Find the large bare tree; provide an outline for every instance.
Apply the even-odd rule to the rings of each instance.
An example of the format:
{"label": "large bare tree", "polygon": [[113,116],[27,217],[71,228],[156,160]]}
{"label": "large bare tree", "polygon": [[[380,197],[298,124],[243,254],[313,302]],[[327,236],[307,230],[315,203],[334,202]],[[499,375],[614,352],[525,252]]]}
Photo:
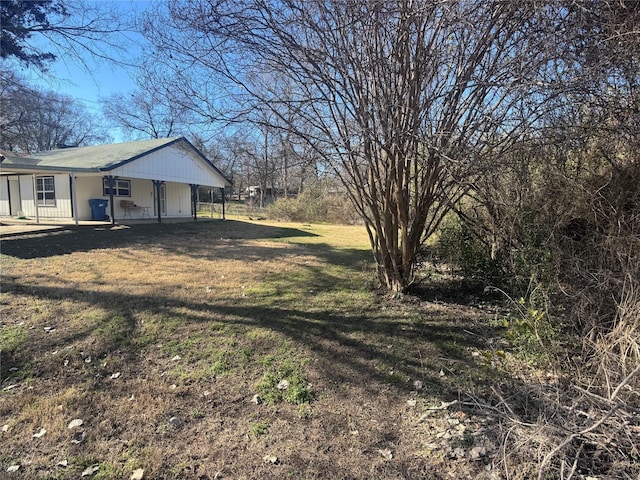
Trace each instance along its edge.
{"label": "large bare tree", "polygon": [[[544,47],[550,21],[538,3],[476,0],[367,0],[279,0],[186,0],[167,4],[167,15],[147,24],[149,37],[163,53],[163,60],[178,71],[188,65],[200,80],[203,72],[228,78],[236,100],[245,110],[251,104],[270,109],[276,119],[322,154],[342,180],[367,228],[382,287],[393,292],[404,292],[412,285],[416,260],[425,239],[434,232],[444,214],[465,192],[465,176],[473,174],[474,161],[490,145],[503,144],[532,126],[547,86],[539,76],[547,59]],[[284,99],[274,78],[294,87]],[[297,114],[289,118],[283,111],[293,111]]]}
{"label": "large bare tree", "polygon": [[109,139],[106,130],[95,115],[90,112],[81,104],[72,98],[53,91],[32,86],[23,78],[10,71],[3,71],[0,75],[0,148],[7,150],[26,152],[46,151],[64,146],[88,145]]}
{"label": "large bare tree", "polygon": [[178,104],[171,102],[170,99],[160,98],[151,91],[138,90],[125,93],[116,93],[102,100],[102,106],[105,117],[112,122],[127,136],[135,138],[166,138],[183,134],[188,128],[189,120],[188,112]]}

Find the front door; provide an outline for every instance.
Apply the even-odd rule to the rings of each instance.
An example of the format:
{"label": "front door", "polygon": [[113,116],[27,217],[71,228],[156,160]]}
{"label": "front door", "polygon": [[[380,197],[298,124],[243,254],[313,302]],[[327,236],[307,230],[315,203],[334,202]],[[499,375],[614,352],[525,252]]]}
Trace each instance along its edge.
{"label": "front door", "polygon": [[[163,217],[167,215],[166,208],[166,186],[164,183],[160,185],[160,213]],[[157,194],[157,190],[158,189],[154,188],[154,216],[158,216],[157,207],[158,209]]]}
{"label": "front door", "polygon": [[21,200],[19,178],[8,178],[9,188],[10,216],[17,216],[21,215]]}

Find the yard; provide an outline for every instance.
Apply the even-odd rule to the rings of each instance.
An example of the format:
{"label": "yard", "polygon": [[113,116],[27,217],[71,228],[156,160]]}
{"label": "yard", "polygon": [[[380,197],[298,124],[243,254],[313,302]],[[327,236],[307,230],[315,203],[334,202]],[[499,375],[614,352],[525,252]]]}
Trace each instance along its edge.
{"label": "yard", "polygon": [[453,295],[445,282],[424,289],[422,296],[396,300],[379,296],[373,287],[374,278],[366,234],[361,227],[214,220],[195,223],[104,228],[84,227],[3,240],[0,340],[0,476],[9,478],[194,479],[229,479],[500,478],[495,459],[500,457],[492,416],[472,404],[483,397],[491,384],[505,382],[498,369],[488,367],[486,354],[496,333],[491,326],[496,315],[481,295]]}

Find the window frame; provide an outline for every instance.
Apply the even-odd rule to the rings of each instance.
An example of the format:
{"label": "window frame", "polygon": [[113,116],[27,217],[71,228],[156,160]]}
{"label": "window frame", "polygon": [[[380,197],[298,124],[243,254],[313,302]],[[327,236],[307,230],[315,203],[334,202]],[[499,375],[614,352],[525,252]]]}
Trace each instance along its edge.
{"label": "window frame", "polygon": [[[113,190],[113,196],[122,197],[131,197],[131,179],[123,179],[115,178],[114,180],[115,184]],[[110,188],[108,178],[103,177],[103,196],[110,196]]]}
{"label": "window frame", "polygon": [[[51,175],[42,175],[40,176],[36,176],[36,205],[39,207],[56,207],[57,204],[55,192],[55,176]],[[47,188],[46,181],[51,180],[50,188]]]}

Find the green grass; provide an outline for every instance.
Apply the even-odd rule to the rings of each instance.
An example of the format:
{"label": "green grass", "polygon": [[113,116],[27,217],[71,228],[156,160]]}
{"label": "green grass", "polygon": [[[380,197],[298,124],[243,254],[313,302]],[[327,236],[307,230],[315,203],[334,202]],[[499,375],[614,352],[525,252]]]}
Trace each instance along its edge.
{"label": "green grass", "polygon": [[[407,452],[406,465],[421,462],[419,433],[415,427],[422,412],[407,410],[406,402],[416,380],[425,382],[419,398],[437,405],[440,398],[449,400],[479,385],[494,372],[475,362],[470,352],[483,348],[482,337],[489,334],[486,325],[478,326],[458,310],[451,313],[415,299],[389,301],[376,293],[367,236],[361,227],[229,221],[143,225],[124,230],[79,229],[62,237],[41,237],[7,241],[0,258],[3,275],[3,323],[0,328],[3,368],[6,357],[30,377],[15,376],[19,387],[0,396],[0,425],[11,425],[0,446],[0,471],[7,470],[9,447],[12,459],[30,458],[22,473],[29,477],[78,478],[85,463],[102,465],[97,477],[128,478],[134,468],[145,468],[145,478],[195,478],[203,474],[235,478],[270,478],[262,459],[266,453],[293,463],[292,451],[301,457],[293,468],[301,478],[335,478],[363,468],[363,455],[351,452],[376,451],[389,441],[418,446],[417,452]],[[83,446],[84,457],[74,457],[66,426],[71,418],[85,418],[89,439]],[[63,451],[70,463],[66,477],[50,464]],[[384,478],[386,473],[366,469],[352,478]],[[305,471],[313,457],[321,461],[321,472]],[[36,444],[32,434],[43,426],[49,432]],[[167,423],[175,415],[184,421],[179,429]],[[388,477],[405,477],[401,466]],[[57,327],[53,333],[43,331],[48,324]],[[263,401],[257,405],[250,400],[257,394]],[[325,446],[336,444],[330,453]]]}
{"label": "green grass", "polygon": [[18,326],[2,325],[0,328],[0,352],[7,354],[11,354],[15,352],[28,340],[28,334],[26,328],[23,326]]}
{"label": "green grass", "polygon": [[261,421],[251,423],[250,428],[251,433],[256,437],[267,434],[268,433],[271,422],[269,419],[266,419]]}
{"label": "green grass", "polygon": [[[313,400],[313,392],[305,376],[303,369],[305,360],[297,360],[293,354],[284,350],[278,356],[270,355],[265,356],[262,360],[264,367],[264,374],[262,378],[256,385],[256,390],[264,402],[269,405],[276,405],[283,401],[291,404],[298,405],[309,403]],[[287,382],[286,387],[282,382]]]}

